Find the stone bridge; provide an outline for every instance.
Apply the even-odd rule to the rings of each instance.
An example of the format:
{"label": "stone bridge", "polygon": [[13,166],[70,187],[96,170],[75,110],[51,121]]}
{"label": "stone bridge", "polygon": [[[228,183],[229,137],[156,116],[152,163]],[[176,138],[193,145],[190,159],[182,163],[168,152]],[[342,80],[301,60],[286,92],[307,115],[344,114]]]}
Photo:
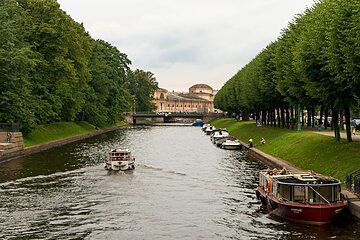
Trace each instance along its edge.
{"label": "stone bridge", "polygon": [[150,112],[142,112],[138,113],[129,113],[124,116],[126,122],[135,125],[137,124],[137,120],[144,119],[148,121],[149,122],[161,122],[166,123],[177,122],[177,120],[182,119],[180,120],[188,119],[193,121],[196,119],[201,119],[205,122],[208,122],[218,117],[220,117],[223,115],[220,113],[199,113],[195,112],[189,113],[185,112],[181,113],[177,112],[168,113]]}

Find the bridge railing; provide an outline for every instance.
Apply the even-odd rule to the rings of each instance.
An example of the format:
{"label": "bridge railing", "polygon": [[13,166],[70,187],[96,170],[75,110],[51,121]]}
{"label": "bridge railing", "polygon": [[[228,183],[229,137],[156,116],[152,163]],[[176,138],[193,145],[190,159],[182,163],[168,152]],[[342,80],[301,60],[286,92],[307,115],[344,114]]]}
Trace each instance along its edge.
{"label": "bridge railing", "polygon": [[19,132],[20,128],[20,124],[18,123],[0,123],[0,132]]}
{"label": "bridge railing", "polygon": [[347,190],[356,194],[359,196],[360,196],[360,169],[358,170],[353,172],[349,174],[347,174],[346,179],[346,186]]}

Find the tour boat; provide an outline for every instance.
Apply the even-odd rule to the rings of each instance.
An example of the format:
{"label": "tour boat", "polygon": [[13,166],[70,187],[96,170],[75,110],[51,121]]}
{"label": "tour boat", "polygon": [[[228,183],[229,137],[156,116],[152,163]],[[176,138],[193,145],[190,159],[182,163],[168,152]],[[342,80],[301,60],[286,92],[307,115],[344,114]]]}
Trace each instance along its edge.
{"label": "tour boat", "polygon": [[109,152],[106,157],[105,162],[105,169],[108,170],[112,170],[117,171],[121,170],[122,171],[135,169],[135,159],[132,155],[130,151],[126,149],[127,150],[118,149],[114,149]]}
{"label": "tour boat", "polygon": [[336,219],[349,203],[341,198],[341,182],[336,179],[318,174],[308,171],[301,172],[289,171],[284,168],[282,171],[276,169],[272,170],[266,170],[260,171],[259,178],[259,186],[256,192],[257,197],[261,200],[262,204],[267,207],[270,213],[288,220],[296,222],[314,225],[321,225],[329,223]]}
{"label": "tour boat", "polygon": [[236,150],[241,149],[242,146],[239,140],[235,139],[236,140],[232,139],[228,139],[226,140],[222,143],[220,147],[223,149],[230,150]]}
{"label": "tour boat", "polygon": [[229,133],[225,130],[219,129],[218,131],[214,131],[210,134],[211,138],[210,136],[212,142],[215,144],[216,140],[217,140],[228,137],[229,135]]}

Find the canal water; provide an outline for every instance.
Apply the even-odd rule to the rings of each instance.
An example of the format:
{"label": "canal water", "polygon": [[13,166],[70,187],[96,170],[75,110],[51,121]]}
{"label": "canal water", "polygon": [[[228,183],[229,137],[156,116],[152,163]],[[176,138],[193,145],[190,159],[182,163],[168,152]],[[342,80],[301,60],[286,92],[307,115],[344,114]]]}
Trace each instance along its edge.
{"label": "canal water", "polygon": [[[247,158],[241,151],[226,151],[215,147],[198,127],[131,127],[105,134],[80,142],[60,147],[21,159],[0,163],[0,239],[175,239],[359,239],[360,227],[358,223],[342,220],[335,224],[319,227],[290,223],[270,216],[262,210],[255,196],[259,169],[264,167],[259,162]],[[137,164],[135,170],[131,172],[108,173],[103,167],[104,154],[112,148],[129,148],[135,155]]]}

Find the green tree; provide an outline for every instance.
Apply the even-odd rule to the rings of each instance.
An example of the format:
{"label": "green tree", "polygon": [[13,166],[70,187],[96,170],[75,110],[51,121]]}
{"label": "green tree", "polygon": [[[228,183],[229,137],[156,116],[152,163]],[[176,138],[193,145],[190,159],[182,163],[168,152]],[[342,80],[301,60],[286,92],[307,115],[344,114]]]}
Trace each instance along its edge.
{"label": "green tree", "polygon": [[29,45],[24,39],[24,34],[28,31],[26,22],[28,18],[22,8],[18,6],[16,1],[10,0],[1,0],[0,3],[0,85],[0,122],[20,122],[25,133],[29,132],[34,127],[35,119],[31,103],[32,101],[30,86],[29,75],[32,69],[35,65],[34,57]]}

